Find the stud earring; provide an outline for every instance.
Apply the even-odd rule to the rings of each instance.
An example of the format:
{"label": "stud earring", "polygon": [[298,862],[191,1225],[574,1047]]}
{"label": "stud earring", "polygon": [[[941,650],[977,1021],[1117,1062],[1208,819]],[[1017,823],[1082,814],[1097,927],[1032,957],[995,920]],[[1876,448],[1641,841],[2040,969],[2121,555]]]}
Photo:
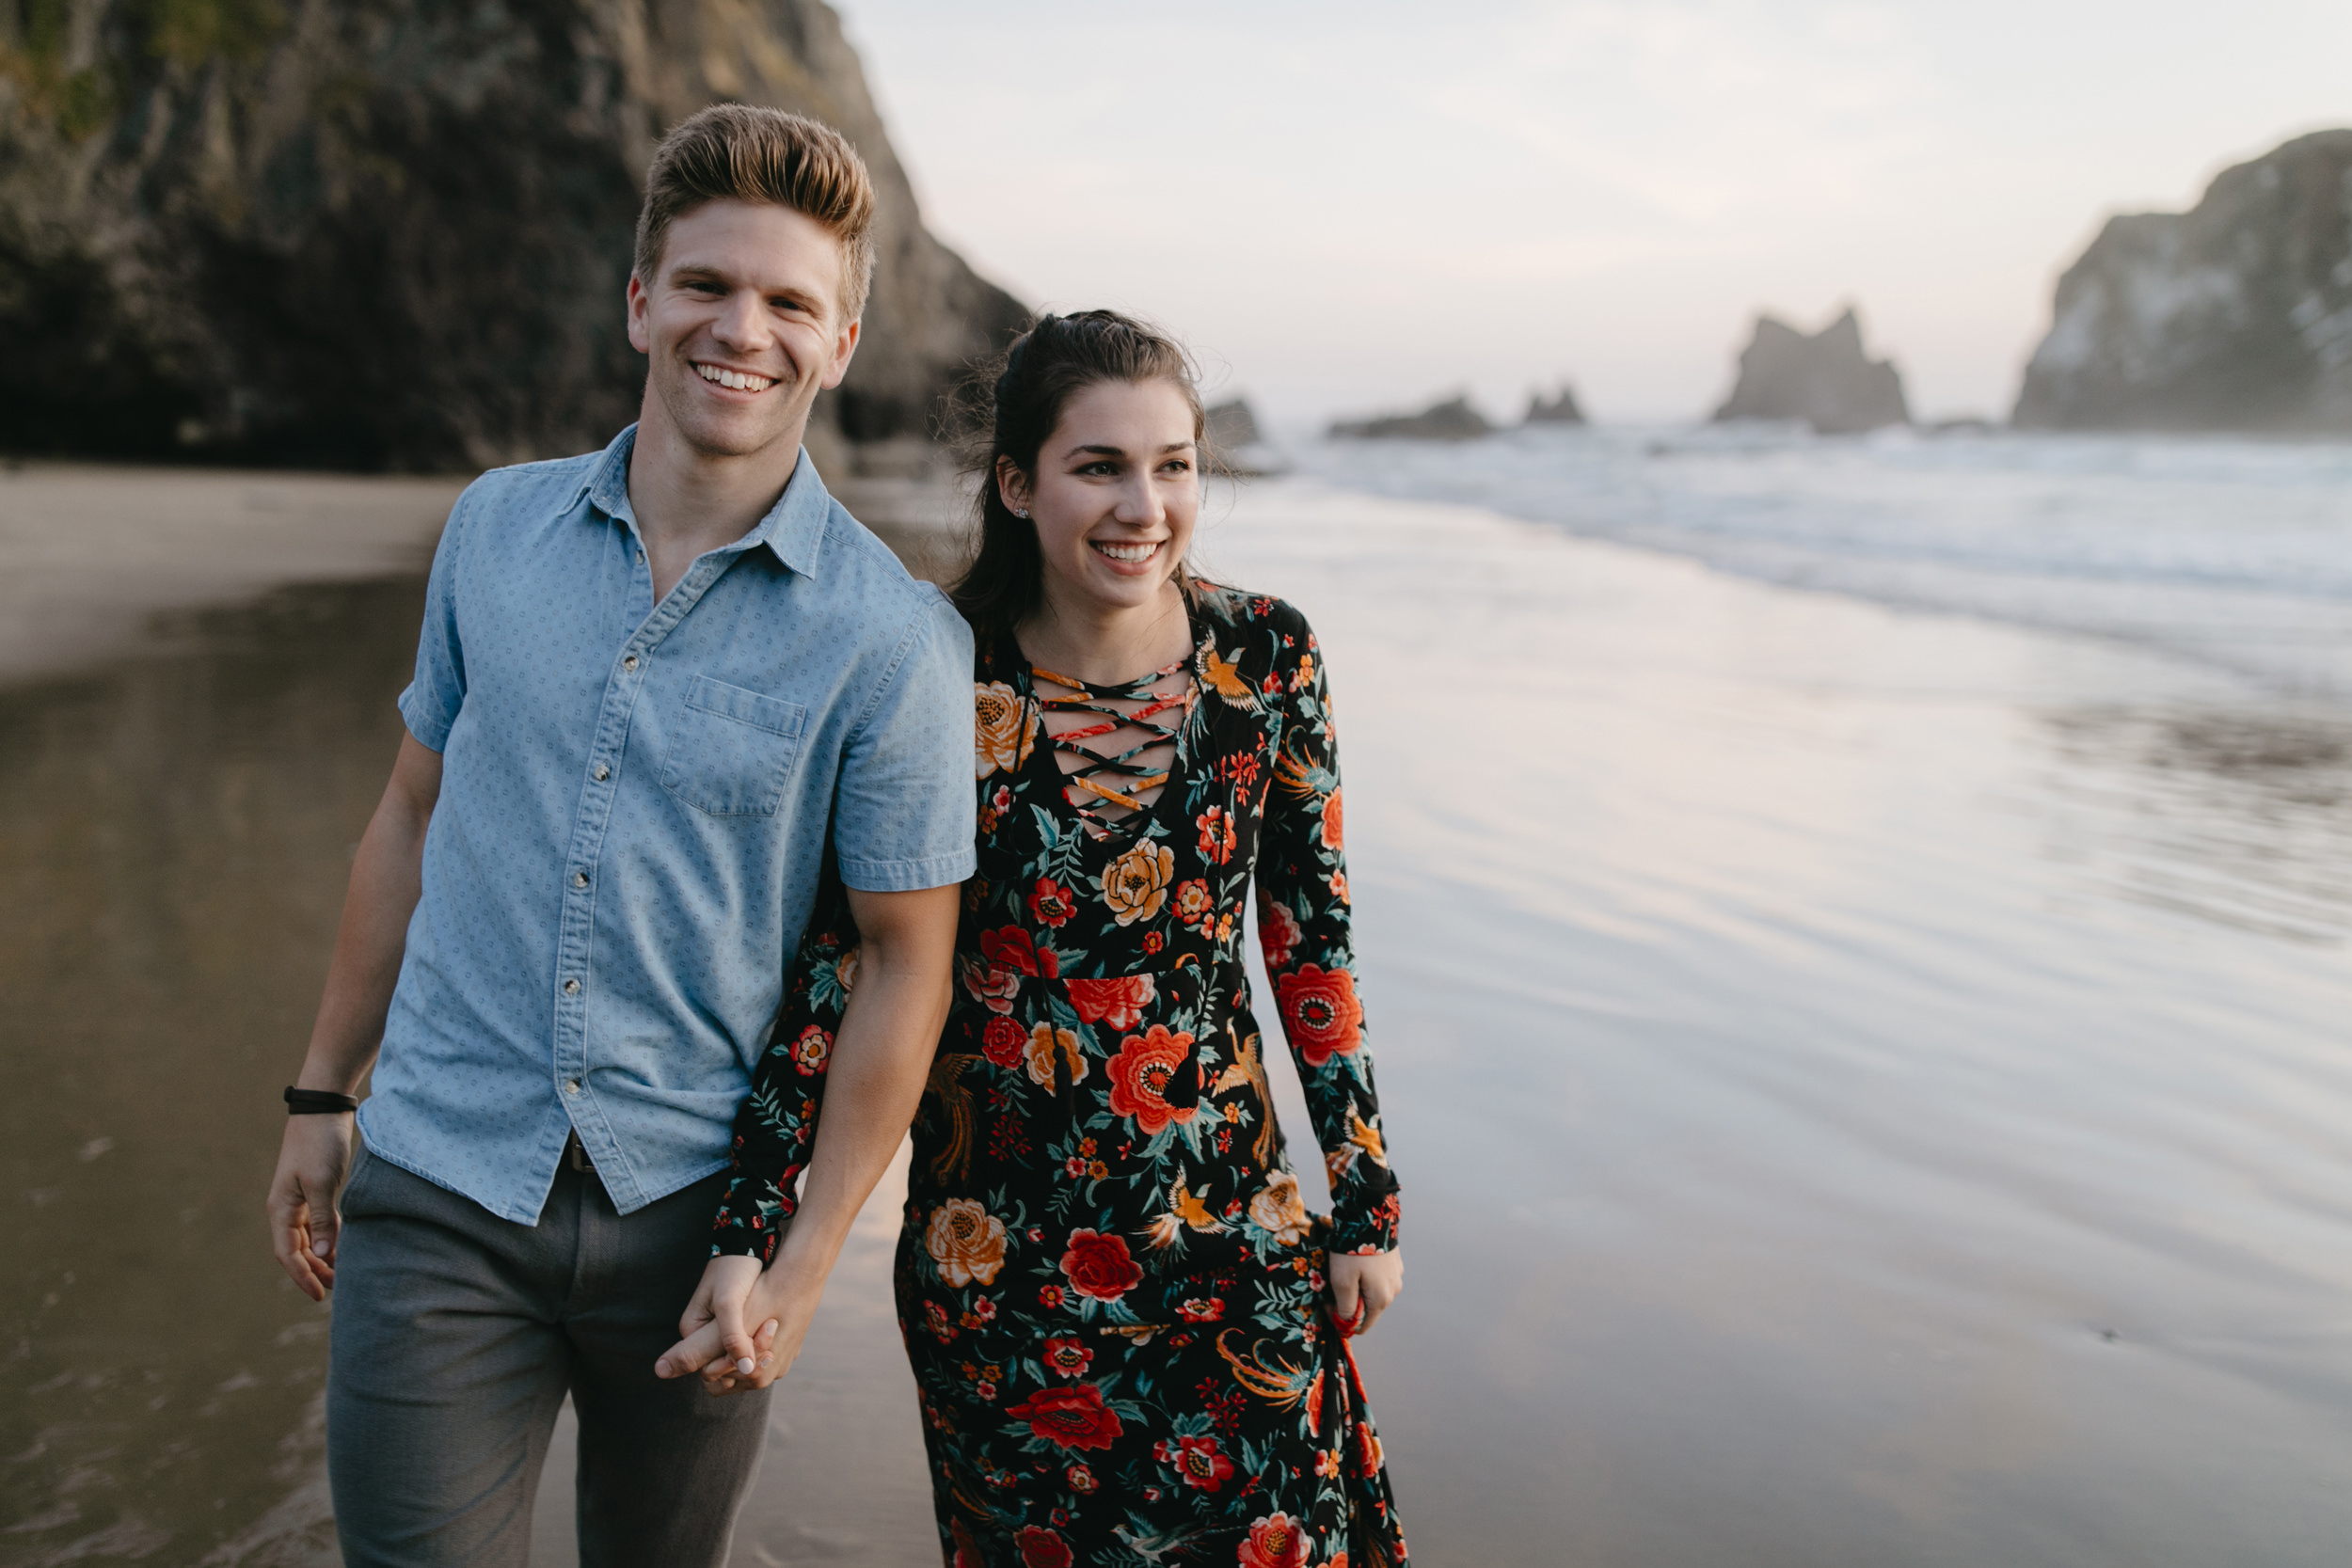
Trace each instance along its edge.
{"label": "stud earring", "polygon": [[1025,519],[1029,518],[1029,512],[1025,508],[1014,508],[1014,515],[1018,517]]}

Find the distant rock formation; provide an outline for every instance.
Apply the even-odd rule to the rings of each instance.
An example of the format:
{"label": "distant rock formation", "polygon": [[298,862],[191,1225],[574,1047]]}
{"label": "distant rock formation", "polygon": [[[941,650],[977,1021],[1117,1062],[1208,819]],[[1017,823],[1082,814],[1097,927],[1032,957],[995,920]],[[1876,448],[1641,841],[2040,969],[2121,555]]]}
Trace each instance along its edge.
{"label": "distant rock formation", "polygon": [[1289,464],[1267,440],[1248,401],[1236,398],[1206,409],[1206,437],[1217,462],[1229,472],[1244,475],[1262,475],[1285,471]]}
{"label": "distant rock formation", "polygon": [[1025,312],[929,234],[834,13],[818,0],[540,0],[487,7],[427,0],[45,0],[0,8],[0,441],[17,449],[409,468],[468,467],[595,448],[635,415],[644,372],[625,337],[622,303],[644,167],[666,126],[723,98],[796,109],[834,123],[860,148],[879,185],[880,270],[849,383],[819,402],[828,420],[854,441],[926,436],[940,392],[967,361],[999,345]]}
{"label": "distant rock formation", "polygon": [[2031,357],[2013,415],[2015,425],[2041,428],[2246,431],[2352,435],[2352,129],[2303,135],[2216,177],[2196,207],[2185,214],[2142,214],[2115,216],[2058,282],[2051,329]]}
{"label": "distant rock formation", "polygon": [[1523,420],[1525,424],[1550,424],[1581,425],[1587,421],[1577,402],[1571,387],[1564,381],[1554,395],[1547,399],[1540,391],[1532,394]]}
{"label": "distant rock formation", "polygon": [[1770,314],[1758,314],[1751,342],[1740,355],[1739,375],[1731,396],[1711,417],[1718,421],[1744,420],[1803,420],[1821,434],[1851,434],[1910,421],[1899,374],[1891,362],[1867,358],[1856,312],[1851,307],[1826,327],[1809,337]]}
{"label": "distant rock formation", "polygon": [[1470,403],[1467,394],[1438,403],[1417,413],[1378,416],[1359,420],[1332,422],[1327,433],[1332,436],[1353,438],[1397,438],[1448,440],[1471,439],[1490,434],[1493,428]]}

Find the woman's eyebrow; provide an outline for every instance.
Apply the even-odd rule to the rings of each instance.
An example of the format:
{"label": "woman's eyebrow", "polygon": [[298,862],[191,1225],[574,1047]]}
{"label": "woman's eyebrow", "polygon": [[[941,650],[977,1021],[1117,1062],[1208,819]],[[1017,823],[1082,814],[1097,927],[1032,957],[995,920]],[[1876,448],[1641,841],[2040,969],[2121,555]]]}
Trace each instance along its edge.
{"label": "woman's eyebrow", "polygon": [[1071,450],[1071,455],[1092,454],[1113,457],[1122,457],[1126,455],[1124,449],[1114,445],[1095,444],[1079,445]]}

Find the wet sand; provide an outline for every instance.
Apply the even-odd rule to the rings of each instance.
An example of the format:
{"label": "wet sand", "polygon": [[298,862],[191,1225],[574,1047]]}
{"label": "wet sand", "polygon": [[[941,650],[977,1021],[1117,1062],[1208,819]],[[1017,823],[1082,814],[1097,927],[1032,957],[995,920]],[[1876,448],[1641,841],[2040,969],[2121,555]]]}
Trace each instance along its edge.
{"label": "wet sand", "polygon": [[[2352,715],[2270,699],[2216,673],[2127,650],[1734,581],[1692,565],[1453,510],[1259,483],[1206,535],[1206,555],[1228,578],[1294,597],[1316,622],[1336,676],[1368,1011],[1407,1211],[1408,1296],[1362,1354],[1420,1560],[1696,1565],[2321,1563],[2352,1530],[2352,1060],[2344,1053],[2352,911]],[[413,575],[278,589],[239,608],[175,611],[159,641],[133,613],[103,657],[0,692],[0,1084],[9,1213],[1,1561],[332,1562],[315,1416],[326,1318],[278,1280],[256,1215],[355,841],[393,752],[421,585]],[[889,1184],[866,1212],[786,1394],[737,1561],[882,1564],[930,1560],[918,1429],[888,1307]],[[568,1561],[561,1450],[541,1497],[541,1562]]]}

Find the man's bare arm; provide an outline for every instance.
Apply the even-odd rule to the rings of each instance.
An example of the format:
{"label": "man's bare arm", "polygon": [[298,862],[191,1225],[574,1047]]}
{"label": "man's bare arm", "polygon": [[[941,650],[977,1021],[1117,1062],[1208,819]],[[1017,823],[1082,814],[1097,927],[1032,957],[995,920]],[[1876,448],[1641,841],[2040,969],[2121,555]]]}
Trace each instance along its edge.
{"label": "man's bare arm", "polygon": [[[426,829],[440,789],[442,756],[405,734],[389,785],[358,845],[323,999],[296,1087],[353,1093],[378,1050],[403,956],[406,928],[421,895],[421,859]],[[274,1248],[282,1267],[305,1293],[322,1302],[332,1286],[339,1221],[336,1204],[350,1161],[354,1117],[346,1114],[291,1116],[266,1203]]]}
{"label": "man's bare arm", "polygon": [[818,1129],[798,1211],[773,1261],[764,1272],[752,1257],[714,1258],[680,1322],[681,1341],[657,1362],[657,1374],[670,1378],[702,1370],[712,1392],[764,1387],[790,1368],[856,1214],[887,1167],[914,1116],[947,1013],[961,889],[953,886],[909,893],[849,893],[862,944],[856,980],[832,1053]]}

